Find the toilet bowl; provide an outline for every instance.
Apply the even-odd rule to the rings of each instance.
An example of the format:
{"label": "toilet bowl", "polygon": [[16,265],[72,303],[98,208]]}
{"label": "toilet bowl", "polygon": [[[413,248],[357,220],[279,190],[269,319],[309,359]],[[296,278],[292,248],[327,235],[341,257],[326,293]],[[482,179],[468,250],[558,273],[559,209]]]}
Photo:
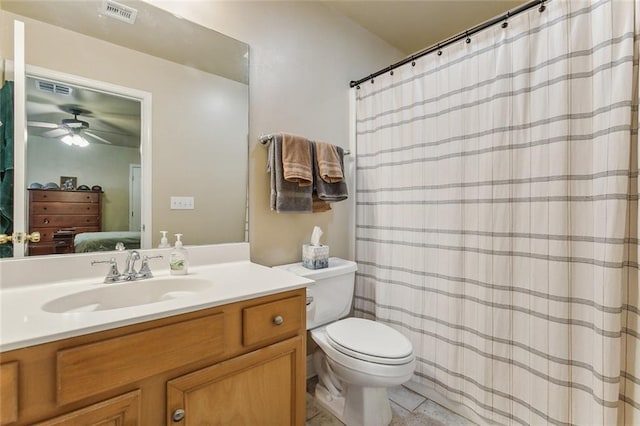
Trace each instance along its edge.
{"label": "toilet bowl", "polygon": [[278,267],[316,281],[307,288],[307,328],[320,349],[313,354],[313,362],[319,380],[315,391],[316,401],[348,426],[387,426],[391,420],[391,410],[386,388],[403,384],[410,379],[415,369],[415,357],[411,342],[401,333],[387,325],[375,321],[358,318],[344,318],[351,308],[357,265],[353,262],[337,258],[329,258],[329,268],[317,270],[306,269],[300,263],[278,266]]}

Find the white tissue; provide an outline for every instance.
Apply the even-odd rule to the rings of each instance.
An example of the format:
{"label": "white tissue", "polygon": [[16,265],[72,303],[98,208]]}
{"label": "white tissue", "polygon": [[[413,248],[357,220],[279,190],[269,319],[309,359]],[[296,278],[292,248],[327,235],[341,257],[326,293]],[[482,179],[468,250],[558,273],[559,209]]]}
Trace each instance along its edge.
{"label": "white tissue", "polygon": [[315,226],[312,232],[310,243],[313,246],[320,246],[320,237],[322,236],[323,232],[320,227],[316,226]]}

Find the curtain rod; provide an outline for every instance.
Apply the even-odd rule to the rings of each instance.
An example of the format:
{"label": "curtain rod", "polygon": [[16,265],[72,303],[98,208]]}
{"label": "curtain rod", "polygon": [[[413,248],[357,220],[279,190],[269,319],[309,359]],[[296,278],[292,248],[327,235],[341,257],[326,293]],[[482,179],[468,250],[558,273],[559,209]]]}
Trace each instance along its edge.
{"label": "curtain rod", "polygon": [[544,4],[547,0],[534,0],[485,22],[431,46],[398,62],[376,72],[359,80],[350,82],[350,87],[354,87],[368,80],[371,80],[376,77],[415,60],[416,59],[438,50],[462,39],[466,38],[468,44],[471,41],[470,36],[478,32],[503,21],[503,28],[506,28],[508,18],[512,17],[540,5],[539,12],[543,12],[546,8]]}

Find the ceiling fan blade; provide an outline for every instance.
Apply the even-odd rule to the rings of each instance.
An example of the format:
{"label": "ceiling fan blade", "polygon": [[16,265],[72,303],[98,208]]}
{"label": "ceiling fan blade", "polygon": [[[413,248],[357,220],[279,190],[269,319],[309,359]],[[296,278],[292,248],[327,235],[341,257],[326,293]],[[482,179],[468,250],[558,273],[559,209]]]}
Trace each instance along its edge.
{"label": "ceiling fan blade", "polygon": [[59,127],[58,124],[46,122],[32,121],[28,121],[27,124],[29,126],[34,127],[49,128],[53,129]]}
{"label": "ceiling fan blade", "polygon": [[94,138],[98,140],[107,144],[112,145],[112,142],[111,142],[104,138],[100,136],[96,135],[89,131],[86,131],[85,129],[84,134],[85,134]]}
{"label": "ceiling fan blade", "polygon": [[68,130],[61,128],[57,128],[44,132],[41,136],[43,137],[54,138],[62,136],[69,133]]}

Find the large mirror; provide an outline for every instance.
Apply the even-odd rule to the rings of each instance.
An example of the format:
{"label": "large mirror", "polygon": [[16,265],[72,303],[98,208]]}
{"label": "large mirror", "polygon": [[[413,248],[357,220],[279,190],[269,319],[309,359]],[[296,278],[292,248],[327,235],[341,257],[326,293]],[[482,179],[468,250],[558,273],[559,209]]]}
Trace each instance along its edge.
{"label": "large mirror", "polygon": [[[111,4],[100,1],[3,1],[0,5],[0,24],[6,29],[16,19],[25,23],[25,53],[27,68],[27,161],[25,181],[29,184],[68,184],[67,191],[92,193],[92,186],[102,194],[100,232],[127,232],[141,230],[147,235],[140,243],[143,248],[158,245],[161,231],[184,234],[183,238],[188,245],[246,241],[248,162],[248,45],[175,16],[144,2],[121,1]],[[78,132],[90,146],[69,145],[61,139]],[[12,45],[3,32],[2,49],[4,59],[12,59]],[[138,97],[125,95],[128,88],[134,93],[149,93],[149,105],[143,105]],[[143,176],[140,186],[126,184],[137,172]],[[49,92],[59,87],[77,95],[66,97]],[[140,213],[146,201],[150,213],[148,220]],[[139,146],[148,132],[149,145],[146,150]],[[95,250],[113,249],[111,241]],[[112,93],[104,87],[117,87],[120,93]],[[131,13],[136,16],[133,23],[126,22]]]}

